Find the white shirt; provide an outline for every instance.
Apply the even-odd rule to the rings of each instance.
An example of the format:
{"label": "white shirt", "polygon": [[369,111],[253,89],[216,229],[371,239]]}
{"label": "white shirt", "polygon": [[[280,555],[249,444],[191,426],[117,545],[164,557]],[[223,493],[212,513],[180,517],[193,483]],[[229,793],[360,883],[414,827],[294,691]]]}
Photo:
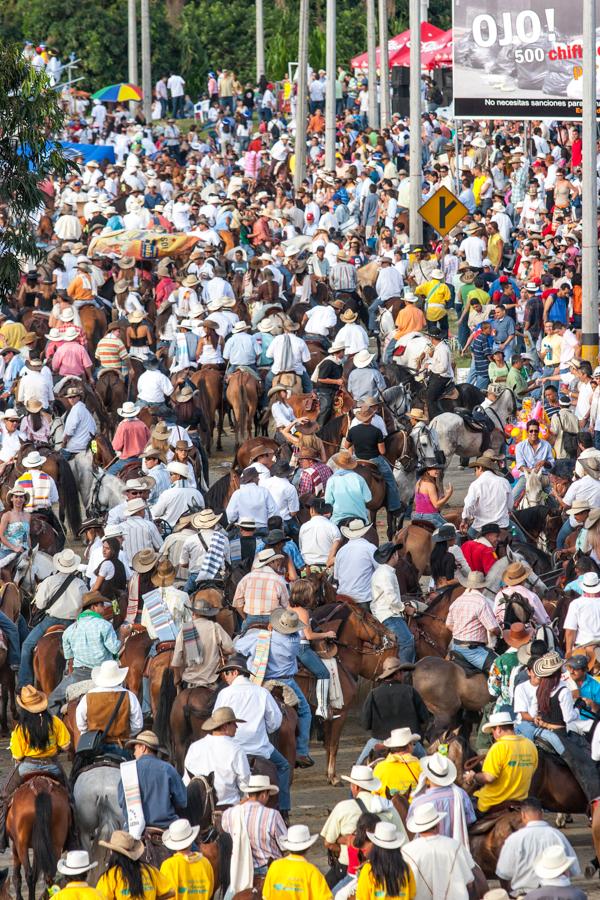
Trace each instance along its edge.
{"label": "white shirt", "polygon": [[[143,729],[143,716],[140,704],[136,696],[131,691],[127,691],[129,696],[130,714],[129,728],[132,735],[136,734]],[[77,706],[76,711],[76,724],[81,734],[87,732],[87,694],[82,697]],[[102,687],[92,688],[88,693],[104,692],[119,693],[127,689],[121,686],[108,688]]]}
{"label": "white shirt", "polygon": [[173,392],[174,388],[170,380],[162,372],[150,370],[145,372],[138,378],[138,397],[147,403],[163,403]]}
{"label": "white shirt", "polygon": [[471,236],[462,241],[460,248],[461,253],[464,253],[466,261],[469,265],[475,268],[482,268],[484,255],[486,247],[485,243],[481,237]]}
{"label": "white shirt", "polygon": [[54,394],[51,375],[49,382],[42,371],[36,371],[25,367],[21,371],[18,383],[17,392],[17,397],[20,402],[25,405],[29,400],[39,400],[42,404],[44,409],[49,409],[52,405],[54,401]]}
{"label": "white shirt", "polygon": [[327,561],[332,545],[337,541],[341,541],[341,533],[337,525],[323,515],[311,516],[309,520],[300,527],[299,534],[299,548],[306,565],[325,565]]}
{"label": "white shirt", "polygon": [[587,596],[576,597],[569,605],[563,629],[576,631],[575,646],[583,646],[600,639],[600,594],[593,597]]}
{"label": "white shirt", "polygon": [[276,428],[284,427],[295,421],[296,416],[290,406],[286,402],[278,401],[271,406],[271,414]]}
{"label": "white shirt", "polygon": [[219,692],[214,706],[215,710],[223,706],[230,707],[243,723],[238,725],[235,740],[248,755],[256,755],[269,758],[274,748],[267,736],[279,729],[282,721],[282,712],[269,691],[257,684],[252,683],[247,677],[239,675],[234,682]]}
{"label": "white shirt", "polygon": [[250,776],[250,768],[246,754],[235,738],[224,735],[208,734],[203,738],[192,743],[189,748],[184,761],[184,784],[189,784],[190,776],[201,775],[207,776],[214,771],[214,785],[218,805],[230,805],[238,803],[241,798],[241,785],[247,782]]}
{"label": "white shirt", "polygon": [[265,528],[269,517],[277,514],[277,506],[272,496],[266,488],[250,483],[242,486],[234,492],[226,508],[227,521],[233,523],[242,518],[253,518],[258,528]]}
{"label": "white shirt", "polygon": [[[304,370],[304,364],[310,360],[310,352],[304,340],[293,334],[282,334],[275,337],[269,346],[266,351],[266,357],[273,360],[271,367],[272,372],[276,375],[284,371],[292,371],[300,375]],[[291,368],[285,369],[282,366],[284,361],[283,354],[286,338],[289,338],[291,346],[292,363]]]}
{"label": "white shirt", "polygon": [[509,484],[503,477],[496,475],[492,472],[486,470],[469,487],[464,503],[462,515],[464,519],[473,519],[472,525],[475,530],[480,530],[483,524],[496,523],[502,528],[507,528],[509,524],[509,512],[513,506],[513,495]]}
{"label": "white shirt", "polygon": [[184,91],[185,81],[182,77],[178,75],[172,74],[167,81],[167,87],[170,92],[172,97],[178,97],[184,95]]}
{"label": "white shirt", "polygon": [[377,296],[384,301],[392,297],[396,297],[401,295],[404,286],[402,277],[397,269],[393,266],[387,266],[381,269],[377,278],[376,285]]}
{"label": "white shirt", "polygon": [[182,487],[175,485],[164,491],[151,509],[151,513],[154,520],[165,519],[173,529],[181,517],[192,507],[204,508],[205,504],[203,496],[196,488]]}
{"label": "white shirt", "polygon": [[0,451],[0,461],[7,462],[17,455],[21,448],[22,440],[23,440],[17,428],[13,433],[2,431],[2,441]]}
{"label": "white shirt", "polygon": [[404,615],[405,606],[402,600],[397,576],[393,567],[388,564],[380,564],[376,568],[371,581],[371,592],[372,598],[370,606],[371,613],[382,623],[391,617]]}
{"label": "white shirt", "polygon": [[367,333],[363,327],[354,322],[344,325],[337,334],[338,343],[344,342],[345,350],[346,355],[354,354],[363,349],[368,349],[369,338]]}
{"label": "white shirt", "polygon": [[[572,483],[567,490],[562,501],[571,507],[576,499],[582,499],[590,502],[590,508],[595,509],[600,507],[600,482],[591,476],[587,474]],[[576,527],[578,523],[573,515],[570,515],[569,520],[572,527]]]}
{"label": "white shirt", "polygon": [[444,341],[440,341],[435,347],[429,363],[429,368],[432,373],[448,378],[453,378],[454,375],[452,363],[452,355],[449,345]]}
{"label": "white shirt", "polygon": [[402,846],[402,854],[412,869],[416,884],[415,900],[439,900],[439,898],[452,898],[452,900],[468,900],[467,884],[473,881],[473,870],[474,863],[470,854],[462,844],[452,838],[443,835],[423,836],[418,835],[409,843]]}
{"label": "white shirt", "polygon": [[277,515],[281,516],[284,522],[288,520],[299,511],[299,498],[296,488],[289,482],[287,478],[273,476],[265,481],[264,485],[273,498],[278,510]]}
{"label": "white shirt", "polygon": [[92,416],[83,402],[79,401],[70,409],[65,421],[64,432],[64,438],[69,437],[68,443],[65,442],[64,446],[70,452],[75,453],[87,450],[91,437],[96,434],[96,425]]}
{"label": "white shirt", "polygon": [[577,401],[575,412],[577,419],[581,421],[586,419],[590,413],[592,398],[594,391],[594,385],[592,382],[584,383],[579,381]]}
{"label": "white shirt", "polygon": [[48,604],[52,597],[69,576],[63,573],[57,573],[47,577],[39,584],[34,597],[34,604],[38,609],[43,610],[49,615],[56,618],[75,620],[81,611],[83,593],[87,592],[87,587],[80,577],[74,578],[63,593],[49,607]]}
{"label": "white shirt", "polygon": [[[210,546],[215,532],[222,529],[215,529],[204,529],[187,537],[182,547],[178,562],[183,567],[187,567],[189,572],[197,573],[201,569],[207,550]],[[224,558],[225,562],[230,562],[230,546],[228,540],[225,545]]]}
{"label": "white shirt", "polygon": [[371,603],[371,584],[372,576],[377,566],[373,558],[376,547],[364,538],[353,538],[339,550],[335,558],[334,569],[334,576],[338,584],[338,593],[349,596],[361,603]]}
{"label": "white shirt", "polygon": [[308,310],[306,314],[308,320],[305,329],[308,333],[328,336],[330,329],[336,326],[337,319],[334,309],[330,306],[317,306]]}
{"label": "white shirt", "polygon": [[539,886],[539,876],[535,873],[534,864],[544,850],[552,846],[562,845],[566,855],[575,857],[573,864],[567,871],[567,875],[573,879],[582,873],[573,848],[562,832],[550,826],[547,822],[535,820],[529,822],[522,828],[509,835],[502,846],[496,868],[496,875],[501,879],[510,882],[512,894],[525,894]]}

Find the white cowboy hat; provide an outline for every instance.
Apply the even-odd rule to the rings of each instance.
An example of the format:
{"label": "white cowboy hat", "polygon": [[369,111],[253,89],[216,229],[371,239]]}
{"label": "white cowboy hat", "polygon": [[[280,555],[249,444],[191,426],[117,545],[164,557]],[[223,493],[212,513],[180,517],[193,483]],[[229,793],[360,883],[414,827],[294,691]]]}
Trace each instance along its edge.
{"label": "white cowboy hat", "polygon": [[402,835],[398,832],[396,827],[392,822],[380,821],[376,824],[374,832],[367,832],[367,836],[374,845],[386,849],[397,849],[402,846],[405,841],[404,835]]}
{"label": "white cowboy hat", "polygon": [[215,312],[223,309],[225,297],[220,297],[222,298],[217,298],[211,301],[207,304],[207,308],[209,312]]}
{"label": "white cowboy hat", "polygon": [[420,765],[423,773],[429,781],[436,785],[443,787],[454,783],[457,776],[456,766],[448,757],[437,752],[429,756],[423,757],[420,761]]}
{"label": "white cowboy hat", "polygon": [[191,826],[189,820],[185,819],[177,819],[162,833],[162,843],[168,848],[175,851],[188,848],[194,842],[200,830],[200,826]]}
{"label": "white cowboy hat", "polygon": [[130,516],[135,514],[145,509],[146,507],[146,502],[141,498],[134,498],[127,501],[127,505],[123,515]]}
{"label": "white cowboy hat", "polygon": [[245,783],[241,784],[241,791],[246,794],[260,793],[267,790],[272,795],[279,793],[279,787],[270,783],[269,775],[250,775],[249,780]]}
{"label": "white cowboy hat", "polygon": [[588,572],[583,575],[581,583],[582,590],[584,595],[594,595],[600,593],[600,577],[594,572]]}
{"label": "white cowboy hat", "polygon": [[440,822],[446,817],[446,813],[438,811],[433,803],[429,803],[418,804],[415,809],[411,809],[406,822],[407,829],[414,833],[419,833],[433,829]]}
{"label": "white cowboy hat", "polygon": [[261,568],[269,564],[278,559],[284,558],[272,548],[265,548],[258,552],[255,558],[253,568]]}
{"label": "white cowboy hat", "polygon": [[420,740],[420,735],[412,732],[410,728],[406,727],[391,729],[390,737],[383,741],[384,746],[389,748],[398,747],[404,747],[413,742]]}
{"label": "white cowboy hat", "polygon": [[374,354],[370,353],[368,350],[364,349],[354,355],[353,360],[354,366],[357,368],[363,368],[367,367],[371,363],[374,358]]}
{"label": "white cowboy hat", "polygon": [[45,463],[47,458],[41,455],[37,450],[33,450],[23,458],[22,463],[23,466],[28,469],[40,467]]}
{"label": "white cowboy hat", "polygon": [[124,402],[122,407],[117,409],[118,415],[122,418],[133,418],[137,416],[140,411],[140,407],[139,407],[134,403],[130,401]]}
{"label": "white cowboy hat", "polygon": [[233,326],[232,332],[235,334],[250,330],[250,325],[243,321],[239,321]]}
{"label": "white cowboy hat", "polygon": [[340,341],[336,338],[331,345],[328,352],[330,355],[339,352],[345,352],[346,345],[344,341]]}
{"label": "white cowboy hat", "polygon": [[342,526],[340,530],[343,536],[349,539],[362,537],[368,532],[371,527],[371,523],[364,523],[362,519],[352,519],[347,526]]}
{"label": "white cowboy hat", "polygon": [[212,509],[208,508],[197,513],[192,517],[191,522],[192,526],[198,530],[211,529],[215,527],[221,520],[223,514],[215,513]]}
{"label": "white cowboy hat", "polygon": [[289,827],[286,838],[280,842],[283,847],[293,853],[295,851],[302,851],[307,849],[315,843],[318,838],[318,834],[311,835],[307,826],[302,824],[298,824]]}
{"label": "white cowboy hat", "polygon": [[96,687],[107,687],[105,688],[117,687],[123,683],[130,668],[126,667],[121,668],[116,660],[106,660],[100,665],[92,668],[91,679]]}
{"label": "white cowboy hat", "polygon": [[260,321],[257,327],[258,331],[265,333],[271,333],[275,328],[279,327],[276,321],[270,317],[266,317]]}
{"label": "white cowboy hat", "polygon": [[61,311],[60,317],[61,321],[65,323],[74,321],[74,312],[72,308],[66,308]]}
{"label": "white cowboy hat", "polygon": [[490,715],[488,722],[483,725],[481,730],[485,733],[491,733],[495,727],[513,726],[515,722],[509,712],[504,711],[502,712],[494,713]]}
{"label": "white cowboy hat", "polygon": [[184,479],[188,477],[189,473],[188,466],[182,463],[176,461],[172,461],[167,465],[167,469],[169,473],[178,475]]}
{"label": "white cowboy hat", "polygon": [[92,869],[99,864],[96,862],[91,863],[89,857],[88,852],[84,850],[68,851],[64,859],[60,859],[57,863],[57,871],[62,874],[68,876],[72,876],[83,873]]}
{"label": "white cowboy hat", "polygon": [[76,572],[81,562],[81,557],[75,553],[72,549],[68,548],[53,556],[53,566],[56,571],[65,574],[70,574]]}
{"label": "white cowboy hat", "polygon": [[557,878],[570,868],[575,861],[576,857],[566,855],[563,845],[559,844],[555,844],[545,848],[539,857],[535,860],[534,867],[534,871],[539,878],[544,880]]}
{"label": "white cowboy hat", "polygon": [[363,765],[354,765],[349,776],[341,775],[342,779],[356,785],[369,792],[373,792],[377,790],[381,787],[381,781],[373,775],[373,771],[369,766]]}
{"label": "white cowboy hat", "polygon": [[478,590],[484,588],[486,584],[485,577],[482,572],[476,571],[470,571],[466,579],[465,578],[459,579],[461,585],[465,587],[468,590]]}
{"label": "white cowboy hat", "polygon": [[68,327],[62,334],[63,340],[70,342],[76,340],[78,336],[78,330],[74,327]]}
{"label": "white cowboy hat", "polygon": [[103,535],[103,539],[110,538],[117,538],[123,536],[123,530],[121,524],[115,523],[109,523],[105,525]]}
{"label": "white cowboy hat", "polygon": [[444,274],[442,270],[436,268],[436,269],[432,270],[431,275],[431,279],[436,280],[443,280],[444,278]]}
{"label": "white cowboy hat", "polygon": [[403,297],[404,301],[410,303],[415,303],[417,302],[419,298],[412,292],[407,290],[404,291]]}

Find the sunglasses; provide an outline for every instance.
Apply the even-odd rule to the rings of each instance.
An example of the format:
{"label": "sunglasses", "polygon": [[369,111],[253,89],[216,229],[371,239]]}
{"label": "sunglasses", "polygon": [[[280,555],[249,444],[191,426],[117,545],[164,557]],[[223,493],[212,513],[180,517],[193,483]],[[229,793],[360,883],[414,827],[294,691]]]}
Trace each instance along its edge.
{"label": "sunglasses", "polygon": [[529,428],[528,433],[533,434],[539,434],[539,430],[537,429],[530,429]]}

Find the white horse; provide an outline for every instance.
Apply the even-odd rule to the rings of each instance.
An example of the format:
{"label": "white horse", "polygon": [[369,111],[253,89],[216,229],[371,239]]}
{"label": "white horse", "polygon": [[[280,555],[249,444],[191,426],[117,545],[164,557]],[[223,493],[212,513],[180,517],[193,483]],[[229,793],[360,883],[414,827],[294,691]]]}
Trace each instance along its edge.
{"label": "white horse", "polygon": [[[455,413],[442,413],[434,418],[431,424],[436,430],[440,447],[444,451],[448,465],[455,453],[462,458],[469,458],[480,455],[482,446],[483,434],[478,431],[472,431],[467,428],[461,416]],[[484,410],[495,426],[490,436],[490,446],[494,451],[498,452],[504,440],[504,430],[507,423],[516,411],[516,404],[514,396],[510,389],[505,389],[495,401]]]}
{"label": "white horse", "polygon": [[518,509],[526,509],[547,503],[547,497],[545,483],[548,479],[537,472],[528,472],[524,474],[526,487],[523,495],[518,505]]}
{"label": "white horse", "polygon": [[93,455],[89,449],[76,454],[70,462],[71,467],[77,482],[82,503],[86,512],[96,514],[118,505],[125,500],[124,483],[117,477],[96,466],[93,460]]}
{"label": "white horse", "polygon": [[83,848],[91,854],[97,850],[99,840],[109,840],[114,831],[123,828],[123,815],[118,800],[118,788],[121,780],[120,769],[108,766],[99,766],[83,772],[76,780],[73,793],[76,820],[81,836]]}
{"label": "white horse", "polygon": [[398,344],[404,348],[402,354],[393,357],[393,361],[412,370],[416,373],[422,368],[421,363],[424,356],[428,355],[432,345],[429,337],[419,332],[413,332],[405,335],[399,340]]}
{"label": "white horse", "polygon": [[34,549],[28,554],[22,554],[17,564],[13,578],[15,584],[19,587],[22,592],[29,596],[33,596],[39,583],[54,572],[53,560],[52,556],[39,549]]}

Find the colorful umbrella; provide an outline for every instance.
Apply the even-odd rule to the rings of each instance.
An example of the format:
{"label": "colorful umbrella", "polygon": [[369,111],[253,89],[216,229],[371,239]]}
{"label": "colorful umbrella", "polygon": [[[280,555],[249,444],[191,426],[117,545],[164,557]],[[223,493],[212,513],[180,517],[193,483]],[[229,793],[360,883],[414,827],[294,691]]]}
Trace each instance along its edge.
{"label": "colorful umbrella", "polygon": [[143,97],[141,89],[135,85],[128,83],[121,83],[104,87],[92,95],[92,99],[96,99],[109,102],[141,101]]}

